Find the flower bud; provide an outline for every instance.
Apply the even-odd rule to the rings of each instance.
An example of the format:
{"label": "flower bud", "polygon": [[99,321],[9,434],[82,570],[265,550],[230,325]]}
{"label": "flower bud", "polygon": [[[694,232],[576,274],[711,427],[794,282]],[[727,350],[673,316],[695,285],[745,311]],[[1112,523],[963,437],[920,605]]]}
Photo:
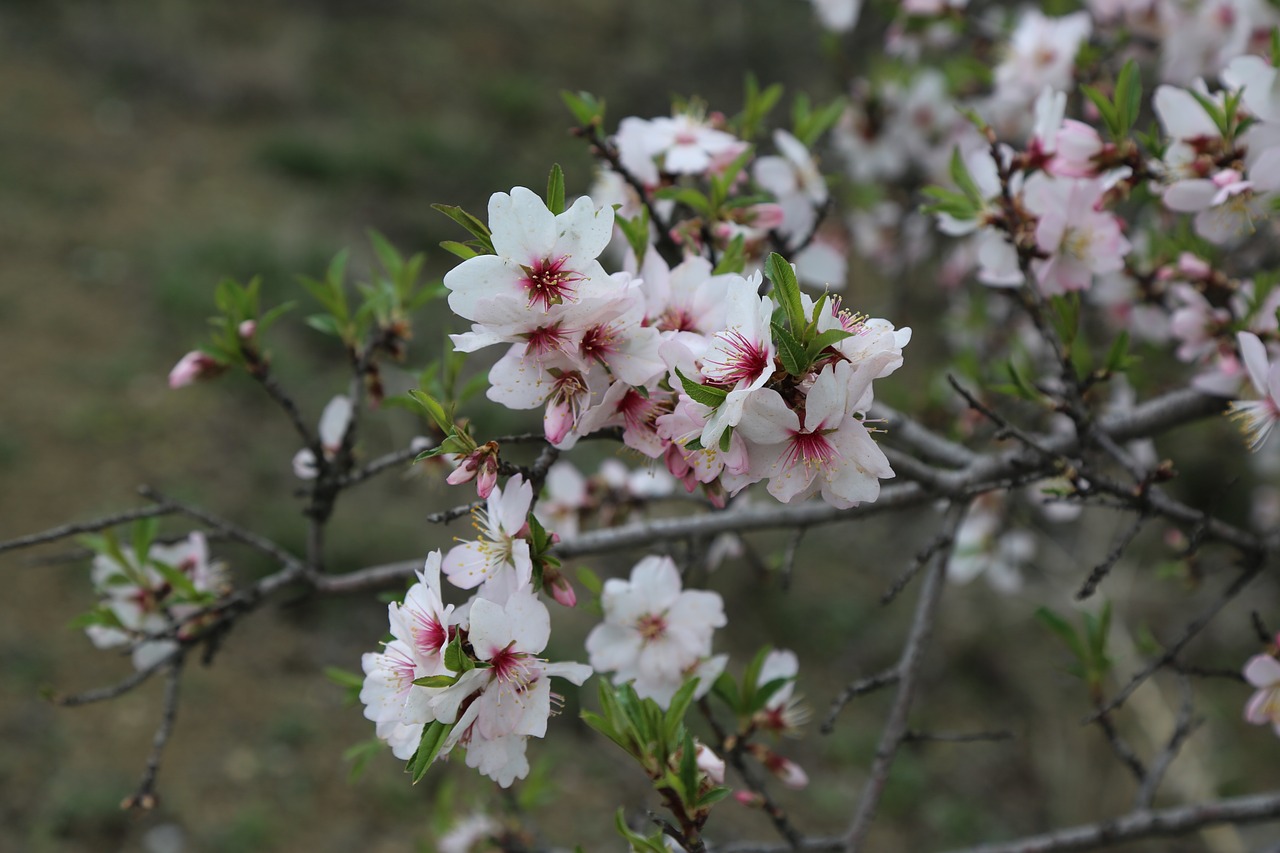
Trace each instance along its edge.
{"label": "flower bud", "polygon": [[225,371],[226,365],[201,351],[192,351],[183,356],[170,372],[168,379],[170,389],[177,389],[191,384],[198,380],[213,378]]}

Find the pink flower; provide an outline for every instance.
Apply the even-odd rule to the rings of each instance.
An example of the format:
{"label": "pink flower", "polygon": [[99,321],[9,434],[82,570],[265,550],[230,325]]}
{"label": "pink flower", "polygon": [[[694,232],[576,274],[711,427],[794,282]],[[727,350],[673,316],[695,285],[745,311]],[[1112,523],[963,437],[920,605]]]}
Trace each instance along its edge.
{"label": "pink flower", "polygon": [[1244,716],[1247,721],[1256,725],[1271,724],[1278,736],[1280,733],[1280,661],[1269,655],[1256,655],[1247,662],[1243,673],[1246,680],[1257,689],[1246,705]]}
{"label": "pink flower", "polygon": [[1239,332],[1237,337],[1242,357],[1251,382],[1261,396],[1260,400],[1236,400],[1231,402],[1229,416],[1237,420],[1248,441],[1251,450],[1256,451],[1266,442],[1270,432],[1280,418],[1280,363],[1270,364],[1265,346],[1257,336],[1249,332]]}
{"label": "pink flower", "polygon": [[782,502],[806,498],[820,490],[825,501],[838,508],[848,508],[879,497],[879,480],[894,476],[886,458],[847,403],[861,401],[881,365],[875,359],[856,369],[846,360],[824,368],[811,387],[804,401],[803,416],[788,406],[779,393],[767,388],[751,399],[736,433],[747,439],[752,481],[769,478],[768,492]]}

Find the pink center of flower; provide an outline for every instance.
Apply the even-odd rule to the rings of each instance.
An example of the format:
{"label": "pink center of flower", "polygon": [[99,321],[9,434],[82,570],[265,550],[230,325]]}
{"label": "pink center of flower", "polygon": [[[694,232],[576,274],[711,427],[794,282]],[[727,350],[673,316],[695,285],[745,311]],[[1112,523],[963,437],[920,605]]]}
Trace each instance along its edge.
{"label": "pink center of flower", "polygon": [[604,361],[607,357],[617,352],[618,336],[615,329],[609,323],[590,327],[584,334],[580,346],[580,353],[584,359]]}
{"label": "pink center of flower", "polygon": [[415,624],[412,631],[415,646],[420,653],[426,656],[437,654],[448,641],[448,631],[434,616],[418,611],[414,613]]}
{"label": "pink center of flower", "polygon": [[801,462],[806,468],[824,466],[839,458],[839,453],[822,432],[794,432],[791,437],[786,456],[786,464],[789,467]]}
{"label": "pink center of flower", "polygon": [[569,256],[563,256],[557,259],[540,259],[531,266],[522,266],[526,277],[520,282],[529,295],[528,306],[532,307],[536,302],[546,312],[552,305],[563,303],[566,298],[571,298],[575,293],[574,283],[581,280],[583,276],[571,270],[563,269]]}
{"label": "pink center of flower", "polygon": [[667,629],[667,623],[663,614],[645,614],[636,621],[636,629],[645,643],[657,640],[664,636]]}
{"label": "pink center of flower", "polygon": [[687,309],[673,307],[668,309],[657,319],[657,328],[662,331],[697,331],[697,327],[691,314]]}
{"label": "pink center of flower", "polygon": [[526,349],[526,355],[537,357],[564,350],[567,337],[559,322],[550,326],[539,327],[523,335],[527,342]]}
{"label": "pink center of flower", "polygon": [[635,429],[639,428],[652,429],[655,420],[659,412],[658,406],[651,400],[646,398],[634,389],[630,389],[623,396],[617,405],[617,412],[623,416],[628,429]]}
{"label": "pink center of flower", "polygon": [[505,648],[494,653],[488,662],[492,665],[493,677],[500,682],[514,683],[518,688],[527,684],[532,680],[528,665],[531,656],[526,653],[514,651],[514,642]]}
{"label": "pink center of flower", "polygon": [[723,360],[705,362],[704,373],[713,381],[735,385],[742,383],[751,384],[771,366],[767,349],[762,344],[750,340],[735,329],[719,333],[716,337],[725,344],[722,350]]}
{"label": "pink center of flower", "polygon": [[416,677],[416,664],[399,649],[388,649],[386,656],[388,668],[392,674],[394,680],[398,685],[398,690],[404,690],[408,688]]}

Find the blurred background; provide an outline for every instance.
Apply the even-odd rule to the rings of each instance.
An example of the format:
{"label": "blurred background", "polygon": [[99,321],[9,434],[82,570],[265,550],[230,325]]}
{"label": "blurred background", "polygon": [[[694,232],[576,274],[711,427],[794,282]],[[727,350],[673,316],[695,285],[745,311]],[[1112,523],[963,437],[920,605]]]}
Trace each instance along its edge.
{"label": "blurred background", "polygon": [[[290,464],[297,442],[277,410],[243,376],[171,393],[165,376],[176,359],[203,339],[217,280],[262,275],[267,304],[304,297],[293,278],[320,274],[336,251],[350,246],[356,277],[372,263],[364,230],[375,227],[404,252],[428,251],[430,277],[442,276],[452,258],[435,245],[461,235],[430,203],[453,203],[481,214],[492,191],[543,185],[551,162],[564,165],[570,195],[587,191],[592,168],[557,91],[586,89],[608,100],[609,119],[667,114],[672,95],[698,94],[727,114],[740,108],[744,73],[788,87],[780,119],[798,87],[820,100],[839,92],[834,66],[849,63],[857,47],[821,34],[804,0],[686,0],[680,3],[615,3],[586,0],[445,3],[402,0],[110,0],[5,0],[0,9],[0,489],[0,539],[137,505],[136,486],[153,485],[300,548],[304,529]],[[0,559],[0,849],[22,851],[434,850],[442,816],[478,808],[526,810],[553,844],[620,850],[609,816],[618,805],[644,803],[646,780],[578,722],[575,695],[546,743],[531,743],[535,779],[506,801],[464,767],[440,768],[414,788],[385,749],[352,782],[342,752],[371,738],[372,727],[320,673],[329,665],[353,671],[386,630],[385,605],[375,599],[275,602],[240,624],[211,668],[187,671],[176,732],[159,775],[160,807],[143,816],[118,809],[140,775],[159,714],[159,682],[99,706],[59,710],[40,697],[112,683],[131,672],[127,659],[95,649],[66,623],[93,604],[86,559],[67,559],[67,544]],[[902,754],[883,804],[879,849],[916,849],[1016,834],[1119,809],[1131,794],[1121,770],[1077,717],[1087,709],[1057,647],[1031,625],[1029,600],[1003,601],[979,583],[952,597],[915,722],[947,730],[1012,729],[1018,738],[1001,744],[919,746]],[[728,565],[709,580],[727,598],[731,623],[717,643],[734,651],[736,672],[763,642],[803,649],[800,687],[820,713],[845,681],[883,669],[895,657],[909,603],[882,613],[875,603],[888,580],[933,533],[929,510],[910,517],[883,516],[808,539],[787,595],[758,566]],[[332,525],[330,565],[340,571],[426,553],[466,528],[424,528],[421,516],[453,501],[437,478],[391,474],[350,494]],[[805,832],[837,832],[847,823],[889,699],[878,695],[847,711],[835,734],[785,748],[815,779],[808,791],[780,795]],[[1223,725],[1199,736],[1202,756],[1174,768],[1209,796],[1280,783],[1273,762],[1250,761],[1235,717],[1247,694],[1239,685],[1210,683],[1204,713]],[[328,338],[286,321],[270,339],[276,370],[312,420],[343,384],[341,355]],[[372,418],[362,438],[367,456],[404,446],[419,429],[402,411]],[[1119,520],[1100,518],[1086,542],[1063,538],[1059,563],[1084,564],[1108,544]],[[559,622],[550,657],[577,660],[593,616],[578,611]],[[771,837],[760,815],[726,802],[718,828],[722,837]],[[896,282],[897,325],[922,325],[937,302],[928,284],[913,302]],[[885,285],[863,270],[851,298],[873,316],[888,298]],[[438,352],[440,326],[423,317],[409,360],[420,365]],[[272,570],[248,552],[216,548],[240,581]],[[1119,581],[1132,618],[1159,611],[1137,582]],[[624,574],[638,554],[590,563],[600,575]],[[752,540],[767,563],[784,537]],[[1203,849],[1196,838],[1149,849]]]}

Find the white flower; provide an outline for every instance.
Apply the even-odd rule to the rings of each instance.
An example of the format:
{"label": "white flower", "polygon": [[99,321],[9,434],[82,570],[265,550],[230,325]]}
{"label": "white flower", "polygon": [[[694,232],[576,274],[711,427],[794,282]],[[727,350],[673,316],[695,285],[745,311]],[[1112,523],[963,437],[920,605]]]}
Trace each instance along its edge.
{"label": "white flower", "polygon": [[465,541],[451,549],[443,560],[443,572],[451,583],[463,589],[470,589],[494,579],[511,580],[514,588],[529,583],[532,576],[532,563],[528,541],[519,535],[525,528],[533,497],[532,486],[518,474],[509,480],[505,489],[495,486],[483,509],[473,510],[474,526],[481,535],[477,540]]}
{"label": "white flower", "polygon": [[611,579],[605,583],[601,599],[605,620],[592,630],[586,642],[590,663],[597,670],[613,672],[617,682],[631,681],[639,697],[653,699],[664,708],[682,684],[688,671],[699,666],[710,652],[713,630],[726,624],[721,596],[710,591],[682,591],[679,573],[670,558],[651,556],[643,559],[634,567],[629,580]]}
{"label": "white flower", "polygon": [[1251,450],[1256,451],[1265,443],[1272,429],[1280,418],[1280,362],[1270,364],[1265,346],[1257,336],[1250,332],[1239,332],[1237,338],[1243,360],[1251,382],[1261,396],[1259,400],[1234,400],[1230,405],[1229,416],[1237,420],[1248,441]]}
{"label": "white flower", "polygon": [[1278,736],[1280,733],[1280,662],[1270,655],[1258,655],[1251,658],[1245,666],[1244,675],[1247,681],[1257,689],[1247,704],[1244,714],[1246,721],[1258,725],[1271,724]]}

